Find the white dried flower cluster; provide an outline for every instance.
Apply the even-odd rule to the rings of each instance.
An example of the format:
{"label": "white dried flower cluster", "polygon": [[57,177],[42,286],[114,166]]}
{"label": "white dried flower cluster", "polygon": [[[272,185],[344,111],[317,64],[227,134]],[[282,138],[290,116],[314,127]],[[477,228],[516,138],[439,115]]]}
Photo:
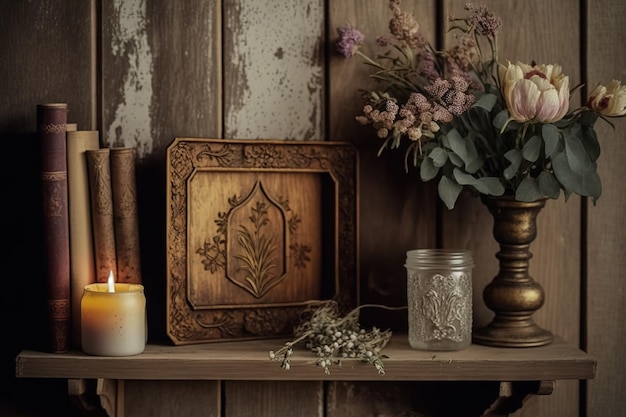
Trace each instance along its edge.
{"label": "white dried flower cluster", "polygon": [[303,320],[294,330],[295,340],[286,343],[280,350],[268,352],[271,360],[281,361],[281,367],[287,370],[291,368],[290,359],[293,354],[293,347],[303,341],[306,348],[317,356],[313,363],[323,368],[326,374],[330,374],[330,368],[333,364],[341,368],[343,360],[354,359],[370,363],[374,366],[380,375],[385,374],[383,360],[388,357],[381,353],[391,336],[391,330],[382,331],[375,327],[367,331],[361,328],[358,319],[358,311],[365,306],[357,307],[343,317],[339,314],[337,303],[333,301],[328,301],[319,306],[306,308],[302,316]]}

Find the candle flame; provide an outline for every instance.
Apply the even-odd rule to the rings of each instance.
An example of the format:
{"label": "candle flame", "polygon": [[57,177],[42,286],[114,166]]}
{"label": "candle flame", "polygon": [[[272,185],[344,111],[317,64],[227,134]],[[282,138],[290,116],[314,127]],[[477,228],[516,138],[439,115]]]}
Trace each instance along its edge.
{"label": "candle flame", "polygon": [[109,293],[113,293],[115,292],[114,277],[113,272],[111,269],[108,279],[108,291]]}

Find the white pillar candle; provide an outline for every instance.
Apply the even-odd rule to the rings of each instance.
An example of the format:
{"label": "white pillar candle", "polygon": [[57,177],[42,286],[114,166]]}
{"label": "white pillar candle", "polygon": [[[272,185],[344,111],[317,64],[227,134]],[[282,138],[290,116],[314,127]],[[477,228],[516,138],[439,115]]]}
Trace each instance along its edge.
{"label": "white pillar candle", "polygon": [[112,285],[108,283],[96,283],[85,286],[84,292],[81,302],[81,345],[84,352],[92,355],[105,356],[125,356],[134,355],[144,352],[146,340],[146,302],[142,285],[138,284],[116,283]]}

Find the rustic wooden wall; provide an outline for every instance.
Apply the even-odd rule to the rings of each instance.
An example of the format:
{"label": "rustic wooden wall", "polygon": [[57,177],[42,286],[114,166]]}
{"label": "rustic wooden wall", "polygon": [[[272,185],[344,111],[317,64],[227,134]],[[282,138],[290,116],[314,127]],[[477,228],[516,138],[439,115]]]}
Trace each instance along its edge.
{"label": "rustic wooden wall", "polygon": [[[370,131],[353,121],[360,108],[358,89],[372,85],[359,61],[334,55],[335,27],[351,22],[369,36],[369,46],[377,35],[386,33],[389,16],[386,0],[309,0],[293,2],[274,0],[183,1],[152,0],[0,2],[2,37],[0,76],[0,136],[6,161],[1,168],[8,187],[2,206],[2,263],[6,285],[0,305],[7,322],[1,357],[0,415],[33,417],[48,414],[51,408],[71,416],[75,411],[65,396],[65,382],[14,380],[14,358],[20,349],[40,346],[43,295],[36,284],[43,273],[35,260],[41,232],[37,224],[38,190],[34,107],[41,102],[58,101],[69,102],[69,121],[77,123],[80,130],[100,129],[102,145],[137,147],[142,267],[149,304],[150,339],[165,343],[165,149],[176,136],[199,137],[348,140],[360,151],[361,301],[399,306],[405,304],[403,254],[408,249],[438,245],[473,249],[476,262],[474,287],[475,323],[484,325],[492,315],[482,304],[481,291],[496,273],[495,244],[489,233],[491,219],[477,200],[464,197],[453,212],[442,209],[432,184],[418,184],[415,172],[405,174],[401,154],[376,158],[378,143]],[[620,326],[626,300],[621,278],[625,269],[624,198],[620,181],[624,176],[624,120],[619,120],[616,132],[605,126],[599,130],[604,151],[599,164],[605,191],[596,208],[584,199],[550,201],[539,217],[539,236],[532,246],[531,275],[546,289],[546,304],[535,316],[539,324],[598,357],[598,376],[590,383],[559,382],[553,395],[532,398],[516,416],[618,416],[625,407],[626,367],[620,359],[626,336]],[[155,381],[148,385],[127,383],[127,416],[151,403],[166,415],[177,415],[171,404],[204,395],[195,408],[199,414],[231,417],[298,414],[302,416],[401,415],[416,404],[403,394],[438,395],[424,384],[206,381],[172,386]],[[626,10],[620,0],[581,1],[563,0],[484,1],[505,20],[500,59],[561,63],[572,81],[607,82],[613,77],[626,80],[621,22]],[[413,10],[430,40],[445,43],[445,15],[459,14],[467,0],[403,0],[404,9]],[[406,323],[402,311],[364,317],[365,322],[403,329]]]}

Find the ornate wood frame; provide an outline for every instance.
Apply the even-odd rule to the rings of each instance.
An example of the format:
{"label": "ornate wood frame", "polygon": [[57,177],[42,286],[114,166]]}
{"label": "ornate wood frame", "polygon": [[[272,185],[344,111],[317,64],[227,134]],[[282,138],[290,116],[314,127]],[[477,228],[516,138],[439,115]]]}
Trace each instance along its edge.
{"label": "ornate wood frame", "polygon": [[313,302],[335,299],[344,313],[358,305],[358,163],[356,148],[345,142],[269,140],[236,140],[197,138],[176,138],[167,150],[167,333],[175,345],[204,342],[268,338],[291,335],[302,309]]}

